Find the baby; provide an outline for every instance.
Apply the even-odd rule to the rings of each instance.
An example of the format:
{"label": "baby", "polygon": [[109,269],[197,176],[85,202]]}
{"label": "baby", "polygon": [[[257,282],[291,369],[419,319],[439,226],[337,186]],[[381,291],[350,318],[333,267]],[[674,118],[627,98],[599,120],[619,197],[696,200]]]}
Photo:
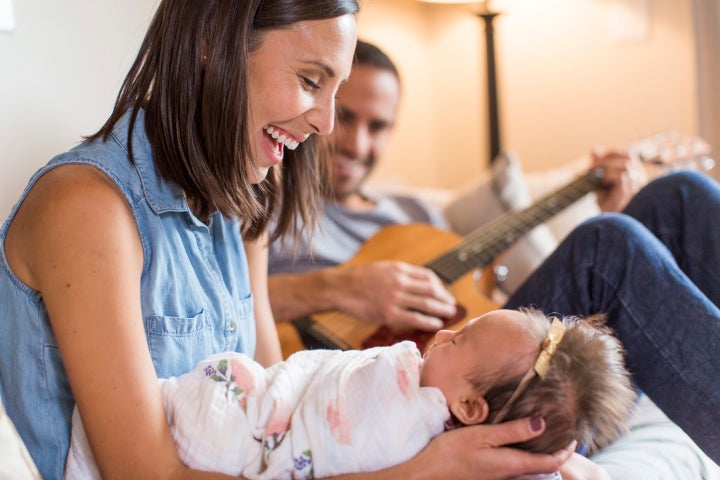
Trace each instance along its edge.
{"label": "baby", "polygon": [[[581,320],[575,317],[550,320],[537,310],[496,310],[470,321],[459,331],[441,330],[423,357],[411,341],[359,351],[312,350],[299,352],[266,370],[245,355],[230,352],[211,356],[186,375],[160,381],[168,419],[180,455],[190,467],[254,479],[287,478],[319,478],[346,473],[378,470],[405,461],[418,453],[435,436],[450,428],[538,415],[547,422],[543,435],[518,447],[538,452],[555,452],[574,440],[598,448],[618,436],[636,398],[623,363],[622,347],[597,318]],[[99,478],[77,411],[73,417],[73,433],[64,478]]]}
{"label": "baby", "polygon": [[437,333],[435,342],[426,352],[420,375],[420,385],[439,387],[446,399],[453,426],[492,423],[524,417],[540,416],[545,420],[546,428],[542,435],[518,447],[537,452],[554,452],[568,445],[573,439],[593,452],[611,442],[623,431],[626,419],[636,400],[636,394],[631,385],[630,377],[624,366],[624,352],[620,343],[605,326],[603,317],[550,319],[536,309],[498,310],[469,321],[460,331],[441,330]]}

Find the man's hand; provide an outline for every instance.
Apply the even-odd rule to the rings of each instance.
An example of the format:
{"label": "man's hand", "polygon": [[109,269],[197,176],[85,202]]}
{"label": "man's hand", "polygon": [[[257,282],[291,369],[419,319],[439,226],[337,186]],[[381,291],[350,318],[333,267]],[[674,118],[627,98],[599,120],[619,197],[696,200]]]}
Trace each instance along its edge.
{"label": "man's hand", "polygon": [[618,212],[625,208],[630,200],[647,182],[647,172],[637,156],[618,150],[605,152],[598,150],[594,150],[591,155],[592,159],[592,167],[601,167],[605,169],[604,185],[596,192],[598,205],[603,212]]}
{"label": "man's hand", "polygon": [[442,328],[443,324],[441,318],[453,317],[456,312],[456,301],[438,277],[430,269],[396,261],[380,261],[369,264],[337,269],[338,302],[341,310],[360,319],[385,325],[403,327],[410,327],[430,331]]}

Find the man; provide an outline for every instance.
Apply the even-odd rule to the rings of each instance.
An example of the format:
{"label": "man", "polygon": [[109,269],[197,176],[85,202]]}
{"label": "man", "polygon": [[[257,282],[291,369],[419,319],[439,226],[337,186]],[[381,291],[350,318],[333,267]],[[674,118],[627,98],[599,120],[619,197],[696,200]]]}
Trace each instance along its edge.
{"label": "man", "polygon": [[[429,269],[394,261],[381,261],[345,268],[338,267],[350,259],[366,240],[385,225],[420,221],[443,227],[443,222],[438,213],[414,198],[373,196],[361,189],[375,166],[393,128],[401,91],[398,73],[390,60],[374,46],[360,41],[357,48],[357,59],[348,82],[341,87],[338,97],[338,122],[332,139],[335,149],[333,172],[333,198],[328,200],[320,228],[314,232],[311,240],[306,237],[295,244],[287,243],[270,246],[270,293],[273,313],[278,323],[329,310],[337,310],[367,321],[388,325],[404,325],[426,330],[436,330],[441,324],[440,318],[452,316],[456,308],[455,300],[437,276]],[[577,301],[570,306],[552,292],[570,295],[571,290],[563,290],[556,280],[560,276],[587,286],[598,284],[599,273],[595,272],[583,283],[579,271],[570,273],[568,266],[574,264],[555,254],[555,261],[536,275],[547,280],[531,280],[508,305],[513,306],[548,300],[542,308],[569,313],[588,314],[603,309],[624,321],[634,313],[619,301],[616,293],[611,294],[599,305],[578,295]],[[608,187],[598,192],[598,201],[603,211],[620,211],[639,188],[634,160],[620,153],[594,156],[594,163],[604,165]],[[563,473],[565,478],[609,478],[606,473],[584,459],[574,456]],[[688,460],[675,450],[696,448],[690,441],[672,438],[668,442],[678,448],[649,450],[647,456],[656,455],[658,465],[666,466],[665,461],[673,462],[673,455],[678,454],[677,464]],[[641,350],[628,335],[621,336],[630,353]],[[618,244],[610,247],[610,253],[624,252],[627,246]],[[679,429],[668,422],[660,420],[660,429]],[[597,244],[611,244],[611,238],[605,238],[586,250],[598,249]],[[646,278],[665,278],[664,271]],[[638,458],[631,455],[619,462],[631,462]],[[715,309],[705,298],[703,309]],[[592,236],[586,235],[576,243],[588,242]],[[641,443],[648,428],[638,434]],[[608,454],[606,460],[612,464],[614,457]],[[607,230],[607,225],[600,225],[599,232]],[[547,291],[540,293],[544,283]]]}
{"label": "man", "polygon": [[[407,326],[432,332],[442,326],[441,318],[453,318],[457,302],[435,274],[427,268],[396,261],[382,261],[346,268],[337,268],[352,258],[365,241],[386,225],[425,222],[441,228],[447,226],[441,213],[418,199],[404,196],[376,196],[362,190],[365,182],[379,161],[394,126],[401,95],[399,74],[392,61],[377,47],[366,42],[358,41],[355,61],[350,79],[340,89],[337,102],[338,118],[331,140],[335,149],[332,168],[332,199],[326,203],[319,229],[294,244],[288,242],[271,245],[269,264],[271,305],[276,322],[295,320],[323,311],[339,311],[365,321],[394,326]],[[638,171],[630,158],[621,154],[612,153],[595,159],[608,169],[607,178],[613,186],[598,196],[604,210],[621,209],[639,185],[630,183],[628,168]]]}

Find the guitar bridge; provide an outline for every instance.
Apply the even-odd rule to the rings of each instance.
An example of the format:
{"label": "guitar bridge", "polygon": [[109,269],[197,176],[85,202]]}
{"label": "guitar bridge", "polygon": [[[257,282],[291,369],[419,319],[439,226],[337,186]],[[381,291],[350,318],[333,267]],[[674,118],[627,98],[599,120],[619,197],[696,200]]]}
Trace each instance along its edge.
{"label": "guitar bridge", "polygon": [[332,349],[349,350],[353,348],[350,345],[332,332],[311,318],[308,317],[297,320],[291,322],[298,333],[302,342],[307,349]]}

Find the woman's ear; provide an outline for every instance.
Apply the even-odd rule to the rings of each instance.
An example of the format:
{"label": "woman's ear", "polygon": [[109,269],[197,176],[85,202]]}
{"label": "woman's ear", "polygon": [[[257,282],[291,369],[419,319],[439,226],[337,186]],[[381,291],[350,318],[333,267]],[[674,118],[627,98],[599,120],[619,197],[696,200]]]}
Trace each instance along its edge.
{"label": "woman's ear", "polygon": [[483,397],[473,392],[469,394],[462,396],[457,399],[450,405],[450,409],[453,415],[464,425],[469,425],[480,424],[486,420],[489,412],[489,408],[487,403]]}

